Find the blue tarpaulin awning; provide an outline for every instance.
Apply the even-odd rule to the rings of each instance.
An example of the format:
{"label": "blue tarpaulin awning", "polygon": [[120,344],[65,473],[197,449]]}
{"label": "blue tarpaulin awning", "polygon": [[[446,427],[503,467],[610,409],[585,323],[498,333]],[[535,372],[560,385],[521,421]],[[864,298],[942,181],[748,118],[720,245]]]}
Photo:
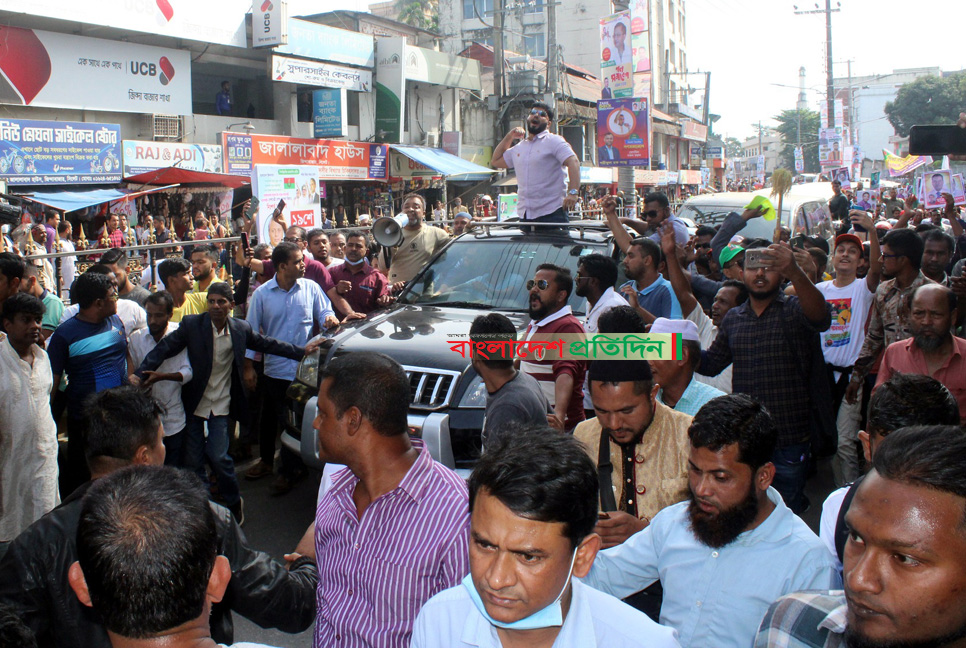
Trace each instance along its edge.
{"label": "blue tarpaulin awning", "polygon": [[135,198],[142,195],[155,192],[170,187],[151,187],[150,189],[137,192],[113,189],[94,189],[83,191],[37,191],[20,195],[25,199],[42,204],[49,207],[66,212],[82,209],[107,202],[112,202]]}
{"label": "blue tarpaulin awning", "polygon": [[450,181],[480,181],[488,179],[496,170],[481,166],[437,148],[393,144],[390,148],[417,162],[436,171]]}

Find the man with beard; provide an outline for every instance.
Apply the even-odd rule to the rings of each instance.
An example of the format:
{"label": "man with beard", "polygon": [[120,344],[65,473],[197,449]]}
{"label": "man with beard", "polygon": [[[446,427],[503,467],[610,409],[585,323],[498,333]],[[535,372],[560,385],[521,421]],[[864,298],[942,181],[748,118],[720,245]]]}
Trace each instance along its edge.
{"label": "man with beard", "polygon": [[395,293],[401,290],[449,240],[449,236],[444,230],[424,223],[425,199],[420,193],[410,193],[403,197],[402,211],[408,216],[408,224],[402,228],[403,240],[390,254],[388,248],[384,248],[380,263],[387,259],[388,272],[387,276]]}
{"label": "man with beard", "polygon": [[[799,513],[809,506],[804,490],[812,430],[812,416],[824,431],[834,428],[828,379],[819,345],[819,333],[829,328],[831,322],[828,305],[796,261],[791,247],[786,244],[769,244],[760,239],[749,243],[746,249],[743,277],[749,292],[749,300],[726,315],[710,348],[703,353],[699,373],[716,375],[733,363],[733,391],[751,396],[768,408],[780,432],[772,459],[775,471],[774,486],[794,513]],[[782,278],[790,280],[798,296],[786,296],[780,291]],[[749,264],[749,254],[756,249],[761,258]]]}
{"label": "man with beard", "polygon": [[962,525],[966,494],[966,435],[956,426],[923,426],[900,429],[885,439],[873,457],[873,469],[859,487],[845,520],[851,530],[844,552],[844,591],[796,593],[776,601],[765,616],[754,645],[758,648],[959,648],[966,638],[966,561],[966,528]]}
{"label": "man with beard", "polygon": [[677,630],[682,647],[746,648],[751,642],[771,599],[802,589],[830,589],[840,582],[827,549],[809,528],[785,506],[779,494],[770,486],[775,470],[770,460],[779,434],[771,416],[763,406],[741,393],[718,397],[702,407],[689,428],[690,447],[689,474],[690,500],[666,508],[653,519],[648,527],[619,546],[601,552],[584,582],[617,597],[626,597],[659,580],[665,589],[660,622]]}
{"label": "man with beard", "polygon": [[894,343],[887,348],[882,358],[876,388],[897,373],[924,375],[932,377],[942,383],[952,394],[959,404],[962,420],[966,421],[966,340],[952,335],[951,327],[957,316],[957,297],[952,290],[938,284],[928,284],[916,289],[912,296],[910,326],[912,338]]}
{"label": "man with beard", "polygon": [[600,505],[602,513],[594,532],[601,536],[603,548],[616,546],[647,526],[652,518],[665,508],[687,498],[687,463],[689,448],[687,432],[692,417],[673,410],[656,399],[659,386],[653,383],[650,365],[644,360],[601,360],[592,362],[588,372],[595,417],[579,424],[574,432],[596,464],[601,478]]}
{"label": "man with beard", "polygon": [[622,263],[625,273],[629,280],[620,286],[619,291],[642,316],[647,324],[651,324],[656,319],[662,317],[681,320],[682,315],[680,305],[672,289],[670,282],[661,275],[660,268],[663,258],[660,245],[649,238],[636,238],[626,247],[626,255]]}
{"label": "man with beard", "polygon": [[924,247],[922,240],[914,231],[905,228],[891,230],[881,239],[882,275],[885,280],[879,284],[874,298],[865,339],[858,357],[854,363],[850,383],[846,390],[844,398],[850,404],[857,403],[859,388],[877,364],[881,351],[892,344],[910,337],[909,296],[919,287],[931,281],[920,271]]}
{"label": "man with beard", "polygon": [[[527,118],[527,130],[517,127],[511,130],[497,146],[492,157],[492,167],[500,169],[512,169],[516,172],[519,190],[518,211],[522,221],[549,223],[568,223],[568,212],[577,204],[580,185],[579,161],[572,148],[563,137],[549,132],[549,127],[554,118],[553,109],[545,103],[534,102]],[[511,149],[514,140],[523,140]]]}
{"label": "man with beard", "polygon": [[[554,340],[560,334],[585,334],[584,328],[572,313],[572,309],[567,303],[573,288],[573,281],[568,269],[552,264],[546,263],[538,266],[534,277],[525,284],[529,295],[529,314],[531,318],[523,340]],[[539,360],[534,352],[521,359],[519,366],[522,371],[538,381],[554,412],[547,419],[554,428],[570,431],[584,418],[582,390],[585,368],[584,363],[575,360],[551,359],[552,352],[546,351]]]}

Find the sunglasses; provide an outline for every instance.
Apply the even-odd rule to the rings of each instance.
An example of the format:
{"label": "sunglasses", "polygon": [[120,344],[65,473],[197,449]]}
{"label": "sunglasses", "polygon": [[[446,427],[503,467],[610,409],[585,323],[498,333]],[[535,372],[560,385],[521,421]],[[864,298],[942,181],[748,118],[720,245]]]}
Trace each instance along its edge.
{"label": "sunglasses", "polygon": [[284,237],[282,241],[296,244],[300,243],[303,239],[300,237]]}
{"label": "sunglasses", "polygon": [[548,281],[544,279],[536,280],[537,281],[530,279],[526,284],[526,288],[528,291],[532,290],[534,286],[537,286],[539,290],[546,290],[550,285]]}
{"label": "sunglasses", "polygon": [[657,216],[659,212],[656,210],[650,210],[642,213],[643,217],[647,219],[653,218]]}
{"label": "sunglasses", "polygon": [[548,113],[544,110],[540,109],[531,109],[530,113],[531,115],[535,115],[543,117],[548,117]]}

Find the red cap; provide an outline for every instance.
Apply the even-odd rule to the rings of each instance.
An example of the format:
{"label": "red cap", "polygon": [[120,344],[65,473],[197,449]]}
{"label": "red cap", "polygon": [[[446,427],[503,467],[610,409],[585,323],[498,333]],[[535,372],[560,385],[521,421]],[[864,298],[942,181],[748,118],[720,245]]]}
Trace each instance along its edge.
{"label": "red cap", "polygon": [[861,239],[854,234],[849,233],[845,233],[838,236],[835,240],[835,244],[836,248],[843,242],[848,242],[853,243],[861,249],[863,247],[863,243]]}

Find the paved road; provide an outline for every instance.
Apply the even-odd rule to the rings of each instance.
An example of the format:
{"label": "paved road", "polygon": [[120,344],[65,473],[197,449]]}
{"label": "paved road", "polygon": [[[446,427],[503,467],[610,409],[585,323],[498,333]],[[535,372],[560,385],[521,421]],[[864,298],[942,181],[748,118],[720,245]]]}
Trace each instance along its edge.
{"label": "paved road", "polygon": [[[313,519],[320,475],[311,473],[308,478],[302,479],[290,493],[281,497],[273,497],[267,492],[273,478],[266,477],[254,482],[240,477],[239,481],[245,504],[246,521],[243,529],[251,546],[267,552],[281,562],[283,555],[294,548]],[[233,615],[235,623],[235,642],[245,641],[280,648],[312,648],[314,627],[297,635],[288,634],[280,631],[263,629],[238,615]]]}

